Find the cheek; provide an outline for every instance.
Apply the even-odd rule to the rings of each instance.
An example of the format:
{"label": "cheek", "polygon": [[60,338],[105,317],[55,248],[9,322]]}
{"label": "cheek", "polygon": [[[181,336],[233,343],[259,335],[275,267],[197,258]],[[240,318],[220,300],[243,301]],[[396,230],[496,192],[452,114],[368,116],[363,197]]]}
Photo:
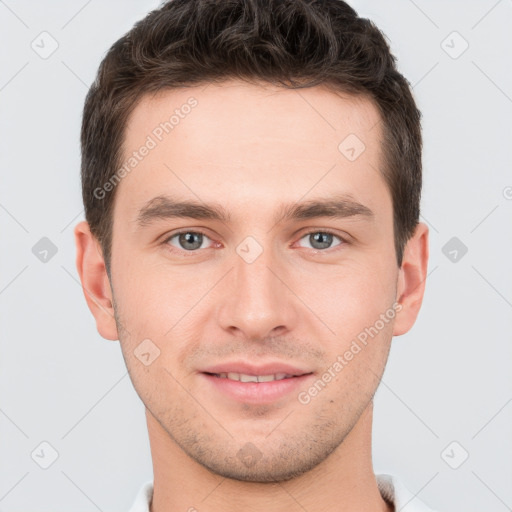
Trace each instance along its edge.
{"label": "cheek", "polygon": [[[177,359],[184,351],[193,348],[199,339],[198,330],[203,325],[196,321],[197,315],[207,301],[198,302],[208,293],[216,279],[211,271],[199,272],[181,267],[171,268],[168,262],[152,264],[142,261],[137,262],[133,260],[119,263],[116,269],[114,292],[116,300],[116,313],[125,328],[119,335],[128,368],[134,354],[150,353],[150,358],[155,357],[151,370],[158,373],[146,374],[144,367],[137,371],[145,375],[144,379],[160,374],[167,368],[174,372],[179,367]],[[134,370],[140,366],[138,359],[131,362]]]}
{"label": "cheek", "polygon": [[336,269],[331,266],[303,269],[293,277],[293,288],[306,305],[328,326],[335,332],[335,337],[340,340],[345,340],[356,335],[363,329],[371,325],[394,304],[396,276],[389,264],[383,264],[376,261],[371,263],[353,260],[345,262]]}
{"label": "cheek", "polygon": [[119,260],[115,269],[114,290],[121,313],[133,329],[161,335],[169,329],[190,307],[197,299],[202,280],[187,272],[180,271],[179,267],[172,269],[168,263],[150,264],[142,260],[131,259],[123,261]]}

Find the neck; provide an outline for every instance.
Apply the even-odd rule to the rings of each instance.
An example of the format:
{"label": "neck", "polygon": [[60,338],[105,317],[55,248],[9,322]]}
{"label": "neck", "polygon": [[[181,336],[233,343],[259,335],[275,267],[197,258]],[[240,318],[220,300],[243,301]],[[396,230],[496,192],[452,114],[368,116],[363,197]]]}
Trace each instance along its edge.
{"label": "neck", "polygon": [[291,509],[328,512],[354,512],[362,510],[370,512],[392,512],[394,508],[385,502],[379,492],[372,465],[371,440],[373,403],[372,400],[344,441],[326,459],[311,470],[293,479],[280,482],[251,482],[228,479],[215,474],[192,459],[177,445],[146,408],[146,416],[153,463],[154,485],[151,512],[197,511],[202,512],[234,512],[240,510],[264,510],[268,512],[287,512]]}

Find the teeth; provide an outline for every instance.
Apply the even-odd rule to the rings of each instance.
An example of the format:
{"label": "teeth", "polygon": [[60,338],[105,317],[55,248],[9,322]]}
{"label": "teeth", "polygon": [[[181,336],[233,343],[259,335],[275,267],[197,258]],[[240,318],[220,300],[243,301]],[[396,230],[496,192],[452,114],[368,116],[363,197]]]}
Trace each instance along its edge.
{"label": "teeth", "polygon": [[268,375],[266,376],[258,376],[258,382],[269,382],[277,379],[275,377],[274,375]]}
{"label": "teeth", "polygon": [[[258,382],[258,377],[256,376],[247,375],[243,374],[239,374],[238,379],[236,379],[241,381],[239,382]],[[229,376],[233,374],[228,374],[228,378],[230,378],[231,377]]]}
{"label": "teeth", "polygon": [[264,375],[258,376],[238,373],[232,372],[227,373],[220,373],[215,375],[220,378],[229,378],[227,379],[243,382],[268,382],[276,380],[281,380],[287,378],[293,377],[293,375],[282,373],[273,374],[269,375]]}

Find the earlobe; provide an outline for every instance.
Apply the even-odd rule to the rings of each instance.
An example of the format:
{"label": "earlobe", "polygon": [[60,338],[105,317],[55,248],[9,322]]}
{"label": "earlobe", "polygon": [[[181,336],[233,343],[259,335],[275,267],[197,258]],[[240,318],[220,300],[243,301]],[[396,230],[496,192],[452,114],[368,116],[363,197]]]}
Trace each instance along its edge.
{"label": "earlobe", "polygon": [[87,222],[83,221],[76,225],[74,231],[76,250],[76,266],[82,285],[83,292],[89,308],[95,318],[98,332],[104,339],[117,340],[118,336],[114,313],[110,284],[100,245],[91,232]]}
{"label": "earlobe", "polygon": [[418,315],[423,299],[425,288],[429,254],[429,230],[427,225],[420,222],[417,227],[413,236],[407,243],[404,249],[404,254],[401,267],[399,273],[397,287],[397,296],[396,301],[401,304],[401,311],[397,314],[394,326],[393,336],[398,336],[404,334],[410,330],[414,324]]}

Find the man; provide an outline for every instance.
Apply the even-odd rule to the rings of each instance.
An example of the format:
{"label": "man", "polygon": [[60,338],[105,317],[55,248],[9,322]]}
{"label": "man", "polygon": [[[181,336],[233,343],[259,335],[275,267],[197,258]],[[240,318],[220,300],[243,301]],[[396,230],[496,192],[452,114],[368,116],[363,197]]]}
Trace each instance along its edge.
{"label": "man", "polygon": [[111,47],[86,98],[82,130],[82,181],[86,220],[76,225],[77,266],[87,302],[102,337],[119,342],[133,384],[145,407],[155,477],[140,488],[132,512],[228,511],[429,511],[392,475],[373,474],[371,440],[373,398],[386,364],[392,338],[412,328],[422,303],[428,260],[428,227],[418,221],[421,190],[421,120],[406,79],[398,72],[388,46],[379,30],[341,0],[172,0],[151,13]]}

